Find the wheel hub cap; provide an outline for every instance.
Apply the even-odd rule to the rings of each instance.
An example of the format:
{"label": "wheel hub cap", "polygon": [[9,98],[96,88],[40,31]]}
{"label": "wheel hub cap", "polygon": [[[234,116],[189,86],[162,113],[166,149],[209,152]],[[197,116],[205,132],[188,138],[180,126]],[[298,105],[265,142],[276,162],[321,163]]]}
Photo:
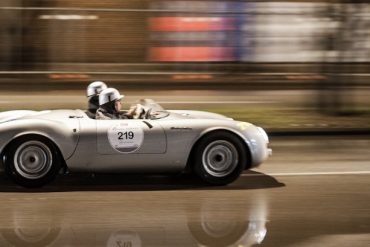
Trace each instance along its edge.
{"label": "wheel hub cap", "polygon": [[14,158],[14,163],[16,171],[22,176],[29,179],[36,179],[41,177],[45,175],[50,170],[52,163],[52,154],[48,146],[41,142],[35,141],[30,141],[24,143],[18,147],[15,153]]}
{"label": "wheel hub cap", "polygon": [[213,176],[220,177],[226,176],[233,172],[238,163],[238,152],[234,145],[227,141],[223,140],[219,140],[211,143],[205,148],[202,159],[203,165],[206,171]]}

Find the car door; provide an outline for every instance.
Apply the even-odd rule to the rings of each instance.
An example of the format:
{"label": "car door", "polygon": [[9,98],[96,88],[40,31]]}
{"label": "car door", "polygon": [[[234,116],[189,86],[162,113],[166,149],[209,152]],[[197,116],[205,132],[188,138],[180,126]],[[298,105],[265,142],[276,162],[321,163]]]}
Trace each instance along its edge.
{"label": "car door", "polygon": [[117,119],[113,120],[97,120],[97,150],[100,155],[119,155],[126,156],[132,154],[158,154],[165,153],[167,148],[165,132],[161,126],[154,120]]}

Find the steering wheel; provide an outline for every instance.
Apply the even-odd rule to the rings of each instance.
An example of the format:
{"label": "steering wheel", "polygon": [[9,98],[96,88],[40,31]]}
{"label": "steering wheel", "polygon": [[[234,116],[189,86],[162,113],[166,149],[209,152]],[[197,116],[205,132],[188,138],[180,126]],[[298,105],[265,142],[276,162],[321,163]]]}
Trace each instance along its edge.
{"label": "steering wheel", "polygon": [[151,119],[151,113],[152,109],[151,108],[149,109],[145,112],[144,119]]}

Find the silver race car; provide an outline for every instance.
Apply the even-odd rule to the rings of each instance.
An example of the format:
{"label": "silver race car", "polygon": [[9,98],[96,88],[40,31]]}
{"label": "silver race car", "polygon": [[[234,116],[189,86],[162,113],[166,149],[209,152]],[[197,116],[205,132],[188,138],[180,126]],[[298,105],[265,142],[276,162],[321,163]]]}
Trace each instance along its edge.
{"label": "silver race car", "polygon": [[166,110],[151,100],[143,100],[137,108],[142,110],[136,119],[108,120],[97,120],[89,118],[83,110],[16,111],[0,112],[0,151],[2,164],[5,171],[16,183],[26,187],[37,187],[51,182],[61,170],[74,172],[111,173],[146,173],[153,174],[192,171],[207,183],[215,185],[224,185],[232,182],[238,178],[243,170],[258,166],[270,155],[271,151],[268,147],[269,140],[265,131],[261,128],[246,122],[235,121],[222,115],[208,112],[179,110]]}

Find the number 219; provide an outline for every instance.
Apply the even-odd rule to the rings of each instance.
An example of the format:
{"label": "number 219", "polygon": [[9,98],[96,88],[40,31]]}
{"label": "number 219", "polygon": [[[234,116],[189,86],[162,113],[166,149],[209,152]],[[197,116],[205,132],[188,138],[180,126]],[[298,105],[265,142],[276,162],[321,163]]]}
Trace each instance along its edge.
{"label": "number 219", "polygon": [[129,132],[120,132],[116,133],[118,134],[118,139],[120,140],[127,139],[125,140],[129,139],[130,139],[130,140],[134,138],[134,133],[131,131],[127,131]]}

